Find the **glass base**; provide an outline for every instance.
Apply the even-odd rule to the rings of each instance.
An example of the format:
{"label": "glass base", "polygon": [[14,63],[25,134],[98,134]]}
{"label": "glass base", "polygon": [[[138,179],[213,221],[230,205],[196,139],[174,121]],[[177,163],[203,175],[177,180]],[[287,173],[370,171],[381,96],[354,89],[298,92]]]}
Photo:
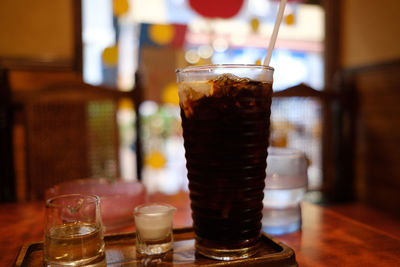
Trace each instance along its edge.
{"label": "glass base", "polygon": [[208,248],[201,245],[200,245],[196,242],[195,244],[196,252],[206,257],[217,260],[227,261],[241,259],[248,258],[252,256],[257,253],[260,246],[260,242],[259,242],[255,245],[250,247],[238,249],[218,249]]}
{"label": "glass base", "polygon": [[136,242],[136,249],[138,253],[148,255],[157,255],[165,253],[173,249],[173,237],[171,232],[166,238],[158,240],[145,240],[141,238],[140,233],[137,233]]}
{"label": "glass base", "polygon": [[157,255],[165,253],[173,249],[173,244],[172,242],[168,242],[168,243],[140,246],[137,247],[137,251],[141,254],[150,255]]}
{"label": "glass base", "polygon": [[301,226],[301,222],[300,221],[296,221],[285,225],[277,226],[263,226],[262,229],[265,233],[272,235],[278,235],[295,232],[295,231],[299,230]]}
{"label": "glass base", "polygon": [[294,232],[300,229],[302,224],[301,215],[301,209],[299,205],[298,206],[283,208],[264,208],[263,213],[262,226],[262,230],[266,233],[272,235],[279,235]]}
{"label": "glass base", "polygon": [[87,259],[78,260],[74,261],[49,261],[45,259],[44,258],[43,266],[48,267],[75,267],[79,266],[92,267],[103,267],[107,266],[105,254],[103,251],[102,253],[94,257]]}

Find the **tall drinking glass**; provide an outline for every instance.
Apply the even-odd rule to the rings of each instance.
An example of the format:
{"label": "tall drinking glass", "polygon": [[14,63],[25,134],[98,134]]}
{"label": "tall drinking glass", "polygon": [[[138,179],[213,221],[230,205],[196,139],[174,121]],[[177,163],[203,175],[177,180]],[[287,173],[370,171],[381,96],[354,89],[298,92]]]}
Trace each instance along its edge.
{"label": "tall drinking glass", "polygon": [[99,197],[93,195],[73,194],[57,196],[47,200],[46,205],[45,230],[44,253],[44,266],[106,266],[103,235],[100,211],[100,201]]}
{"label": "tall drinking glass", "polygon": [[272,91],[273,68],[259,65],[249,65],[227,64],[190,67],[177,70],[184,143],[188,174],[191,204],[196,251],[204,256],[220,260],[230,260],[249,257],[256,253],[259,247],[263,202],[263,196],[270,121],[270,110]]}

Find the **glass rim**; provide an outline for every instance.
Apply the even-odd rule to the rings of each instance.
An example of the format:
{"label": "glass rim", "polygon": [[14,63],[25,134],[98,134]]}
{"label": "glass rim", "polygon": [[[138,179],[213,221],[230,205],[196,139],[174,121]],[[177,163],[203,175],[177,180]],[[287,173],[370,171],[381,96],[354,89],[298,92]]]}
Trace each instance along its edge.
{"label": "glass rim", "polygon": [[[167,214],[171,212],[175,212],[177,209],[177,208],[169,204],[165,203],[154,202],[156,203],[147,203],[139,205],[134,208],[134,216],[139,215],[154,216],[158,216],[163,214]],[[168,209],[164,211],[152,212],[144,212],[140,210],[143,208],[148,206],[152,206],[154,205],[162,206],[167,208],[169,208]]]}
{"label": "glass rim", "polygon": [[56,200],[61,199],[65,199],[75,197],[79,197],[84,199],[84,203],[82,204],[90,204],[94,203],[99,204],[100,202],[100,197],[96,195],[92,194],[85,194],[76,193],[72,194],[64,194],[55,196],[50,198],[46,200],[46,207],[49,208],[59,208],[65,206],[64,204],[58,204],[53,202]]}
{"label": "glass rim", "polygon": [[210,64],[208,65],[188,66],[189,67],[179,68],[175,70],[176,74],[180,73],[201,72],[205,72],[203,71],[211,72],[212,70],[221,69],[236,69],[245,68],[250,69],[261,70],[274,71],[274,68],[270,66],[253,64]]}

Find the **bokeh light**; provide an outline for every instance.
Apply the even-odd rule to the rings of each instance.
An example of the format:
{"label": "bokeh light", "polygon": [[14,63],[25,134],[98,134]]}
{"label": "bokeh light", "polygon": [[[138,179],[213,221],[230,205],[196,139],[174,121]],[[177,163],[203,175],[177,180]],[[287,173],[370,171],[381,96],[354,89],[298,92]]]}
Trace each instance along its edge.
{"label": "bokeh light", "polygon": [[199,54],[198,54],[197,50],[193,49],[190,49],[185,52],[185,59],[188,63],[193,64],[195,64],[199,62],[200,58]]}

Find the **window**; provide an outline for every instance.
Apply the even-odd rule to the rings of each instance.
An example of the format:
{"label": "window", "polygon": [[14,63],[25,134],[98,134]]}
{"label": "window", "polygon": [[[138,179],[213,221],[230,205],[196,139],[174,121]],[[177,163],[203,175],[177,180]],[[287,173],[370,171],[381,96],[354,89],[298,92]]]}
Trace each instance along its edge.
{"label": "window", "polygon": [[[279,1],[246,0],[238,14],[229,19],[205,19],[191,9],[187,0],[148,0],[144,6],[141,0],[128,0],[126,13],[112,15],[111,11],[104,12],[105,28],[103,46],[92,45],[96,58],[93,62],[97,69],[97,81],[114,84],[122,90],[131,90],[134,85],[134,73],[139,70],[144,81],[144,104],[140,107],[143,124],[144,162],[144,177],[164,177],[171,166],[180,165],[184,158],[177,156],[178,151],[172,152],[168,150],[172,143],[179,146],[179,122],[179,108],[176,101],[164,95],[174,95],[175,68],[196,64],[223,63],[240,63],[259,64],[264,57],[277,12]],[[280,91],[303,82],[316,90],[324,90],[324,10],[320,5],[290,2],[286,8],[285,19],[281,26],[276,46],[270,64],[275,68],[274,81],[274,91]],[[306,97],[275,98],[272,107],[272,125],[271,144],[278,146],[289,146],[302,150],[309,157],[309,183],[311,189],[320,189],[322,182],[322,105],[318,100]],[[111,46],[118,44],[118,64],[112,68],[101,62],[101,57],[107,45]],[[152,127],[157,124],[166,127],[150,133]],[[102,0],[103,5],[111,8],[111,0]],[[85,0],[85,2],[98,6],[99,1]],[[167,122],[177,126],[175,130],[168,129]],[[151,147],[158,142],[159,151],[154,152]],[[170,175],[185,175],[185,171]],[[88,55],[92,53],[88,45]]]}

